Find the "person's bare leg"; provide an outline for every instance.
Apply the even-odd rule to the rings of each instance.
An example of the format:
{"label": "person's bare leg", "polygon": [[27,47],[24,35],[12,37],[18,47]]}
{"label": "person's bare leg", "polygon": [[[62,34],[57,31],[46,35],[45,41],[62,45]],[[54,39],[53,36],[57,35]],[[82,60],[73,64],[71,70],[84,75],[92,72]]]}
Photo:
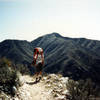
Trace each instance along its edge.
{"label": "person's bare leg", "polygon": [[39,74],[42,76],[42,72],[41,70]]}
{"label": "person's bare leg", "polygon": [[37,72],[35,72],[32,79],[34,82],[34,80],[36,77],[37,76]]}
{"label": "person's bare leg", "polygon": [[36,81],[38,81],[39,72],[36,72]]}
{"label": "person's bare leg", "polygon": [[37,75],[38,77],[39,73],[38,71],[36,75]]}
{"label": "person's bare leg", "polygon": [[42,76],[42,71],[40,71],[39,74],[39,80],[41,80]]}

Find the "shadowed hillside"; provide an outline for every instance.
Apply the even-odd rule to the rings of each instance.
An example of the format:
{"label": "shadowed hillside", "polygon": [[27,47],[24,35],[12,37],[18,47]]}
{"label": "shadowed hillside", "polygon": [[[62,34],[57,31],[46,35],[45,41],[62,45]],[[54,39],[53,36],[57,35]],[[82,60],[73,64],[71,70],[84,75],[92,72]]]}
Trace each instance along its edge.
{"label": "shadowed hillside", "polygon": [[32,60],[32,56],[33,52],[32,51],[33,49],[30,43],[26,41],[14,40],[6,40],[0,43],[0,57],[2,57],[6,56],[6,57],[11,59],[12,60],[16,63],[21,63],[30,62]]}
{"label": "shadowed hillside", "polygon": [[16,63],[31,63],[33,54],[33,49],[38,46],[42,47],[44,49],[45,59],[45,64],[44,71],[50,73],[61,73],[65,76],[68,76],[72,78],[77,79],[83,78],[84,79],[90,77],[95,81],[98,82],[100,82],[99,74],[100,72],[100,41],[86,39],[84,38],[72,38],[64,37],[57,33],[54,33],[46,35],[40,37],[35,40],[31,42],[14,40],[6,40],[0,43],[0,57],[6,56],[6,57],[11,59],[12,60]]}

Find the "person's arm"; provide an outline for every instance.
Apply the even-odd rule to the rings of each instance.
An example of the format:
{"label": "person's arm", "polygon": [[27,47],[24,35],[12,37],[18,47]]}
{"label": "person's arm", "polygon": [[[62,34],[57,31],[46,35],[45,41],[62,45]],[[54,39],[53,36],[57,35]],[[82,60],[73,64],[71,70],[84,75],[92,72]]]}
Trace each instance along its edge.
{"label": "person's arm", "polygon": [[32,64],[35,65],[36,63],[37,56],[37,52],[35,52],[33,56],[33,59]]}
{"label": "person's arm", "polygon": [[42,52],[42,63],[44,66],[44,54]]}

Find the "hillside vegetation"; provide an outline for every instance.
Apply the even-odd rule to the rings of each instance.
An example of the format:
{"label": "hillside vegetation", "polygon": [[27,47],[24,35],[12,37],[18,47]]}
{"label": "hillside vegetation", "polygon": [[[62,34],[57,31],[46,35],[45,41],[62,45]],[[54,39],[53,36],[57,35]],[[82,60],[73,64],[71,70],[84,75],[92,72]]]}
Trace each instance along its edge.
{"label": "hillside vegetation", "polygon": [[17,87],[19,83],[19,77],[17,75],[17,71],[13,69],[12,62],[9,60],[5,58],[1,58],[3,59],[0,59],[0,92],[2,92],[2,91],[6,93],[7,94],[14,95],[15,93],[13,91],[13,87]]}

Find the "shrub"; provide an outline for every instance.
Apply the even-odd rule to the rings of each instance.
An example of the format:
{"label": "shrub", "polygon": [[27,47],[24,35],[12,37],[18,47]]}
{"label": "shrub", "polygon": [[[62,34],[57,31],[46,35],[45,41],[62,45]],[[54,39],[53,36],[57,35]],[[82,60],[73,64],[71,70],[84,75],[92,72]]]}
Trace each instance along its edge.
{"label": "shrub", "polygon": [[71,100],[91,100],[92,99],[100,96],[100,87],[95,85],[94,81],[93,83],[91,79],[82,80],[76,81],[69,79],[67,84],[67,88],[69,91],[70,97],[71,95]]}
{"label": "shrub", "polygon": [[16,65],[16,70],[18,71],[23,75],[30,75],[30,73],[29,69],[27,65],[19,64]]}
{"label": "shrub", "polygon": [[8,94],[13,94],[13,89],[12,91],[13,86],[16,86],[18,84],[15,82],[19,82],[15,80],[18,80],[17,74],[15,69],[14,71],[11,61],[5,58],[1,58],[3,59],[0,59],[0,91],[3,91]]}

